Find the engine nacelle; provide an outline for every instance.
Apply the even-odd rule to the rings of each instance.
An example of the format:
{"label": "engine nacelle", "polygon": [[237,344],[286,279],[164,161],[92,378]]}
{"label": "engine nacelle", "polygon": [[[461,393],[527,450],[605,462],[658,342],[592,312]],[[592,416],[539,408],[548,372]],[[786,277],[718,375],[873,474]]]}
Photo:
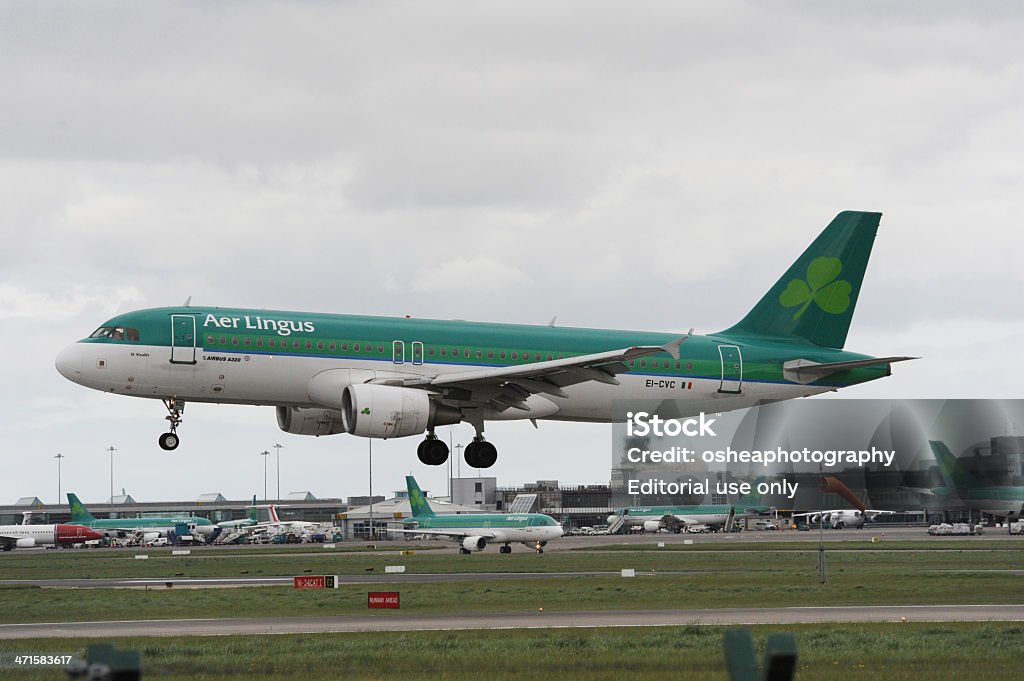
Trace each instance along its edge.
{"label": "engine nacelle", "polygon": [[402,437],[422,434],[430,427],[455,424],[461,422],[461,412],[457,409],[433,402],[424,390],[379,384],[353,384],[345,387],[342,396],[342,417],[345,431],[356,436],[381,438]]}
{"label": "engine nacelle", "polygon": [[21,538],[17,539],[16,544],[16,548],[32,548],[36,546],[36,542],[35,538],[28,537],[26,538]]}
{"label": "engine nacelle", "polygon": [[486,538],[479,536],[470,536],[463,539],[462,543],[462,547],[468,551],[481,551],[486,547],[487,543]]}
{"label": "engine nacelle", "polygon": [[643,524],[644,531],[654,533],[658,532],[662,525],[660,521],[647,520]]}
{"label": "engine nacelle", "polygon": [[281,430],[293,434],[317,436],[338,434],[346,432],[343,423],[342,413],[336,410],[317,408],[305,408],[278,406],[276,409],[278,425]]}

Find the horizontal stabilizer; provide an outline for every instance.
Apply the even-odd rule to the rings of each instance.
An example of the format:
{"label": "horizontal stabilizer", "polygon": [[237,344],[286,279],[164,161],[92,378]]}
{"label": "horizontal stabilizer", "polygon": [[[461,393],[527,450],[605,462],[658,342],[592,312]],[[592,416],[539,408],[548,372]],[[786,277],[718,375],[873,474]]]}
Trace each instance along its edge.
{"label": "horizontal stabilizer", "polygon": [[827,363],[820,363],[804,359],[793,360],[786,362],[783,366],[785,378],[791,381],[803,384],[809,383],[829,375],[843,371],[859,368],[878,366],[887,366],[893,363],[917,359],[916,357],[888,357],[884,358],[874,358]]}

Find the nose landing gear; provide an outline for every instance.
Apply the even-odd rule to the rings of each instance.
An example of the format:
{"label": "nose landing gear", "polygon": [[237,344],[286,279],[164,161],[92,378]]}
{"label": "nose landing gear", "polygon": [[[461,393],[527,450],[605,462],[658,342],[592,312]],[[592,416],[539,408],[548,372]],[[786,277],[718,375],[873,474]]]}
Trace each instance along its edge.
{"label": "nose landing gear", "polygon": [[159,446],[164,450],[171,451],[177,448],[179,441],[176,431],[182,420],[185,403],[174,398],[170,398],[162,401],[169,414],[165,417],[170,425],[170,431],[159,436]]}

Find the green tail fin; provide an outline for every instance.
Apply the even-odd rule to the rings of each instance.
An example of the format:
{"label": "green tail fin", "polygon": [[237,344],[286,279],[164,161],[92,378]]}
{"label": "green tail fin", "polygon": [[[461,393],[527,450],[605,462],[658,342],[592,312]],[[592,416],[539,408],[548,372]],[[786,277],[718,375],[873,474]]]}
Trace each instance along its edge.
{"label": "green tail fin", "polygon": [[929,441],[929,444],[938,464],[940,474],[946,486],[955,489],[963,489],[981,487],[982,483],[963,467],[945,444],[941,441]]}
{"label": "green tail fin", "polygon": [[882,213],[845,211],[838,214],[824,230],[749,313],[737,324],[722,333],[727,334],[802,338],[818,346],[842,349],[845,343],[879,222]]}
{"label": "green tail fin", "polygon": [[406,476],[407,488],[411,511],[414,518],[419,517],[428,517],[436,515],[427,502],[414,477],[412,476]]}
{"label": "green tail fin", "polygon": [[256,505],[256,495],[254,495],[252,501],[252,507],[250,508],[249,519],[254,522],[258,522],[258,515]]}
{"label": "green tail fin", "polygon": [[67,496],[71,512],[71,522],[77,524],[92,522],[97,520],[74,493],[68,493]]}
{"label": "green tail fin", "polygon": [[763,495],[757,492],[757,485],[765,481],[765,476],[758,476],[754,482],[750,492],[739,499],[734,506],[738,512],[742,512],[748,509],[754,509],[762,506]]}

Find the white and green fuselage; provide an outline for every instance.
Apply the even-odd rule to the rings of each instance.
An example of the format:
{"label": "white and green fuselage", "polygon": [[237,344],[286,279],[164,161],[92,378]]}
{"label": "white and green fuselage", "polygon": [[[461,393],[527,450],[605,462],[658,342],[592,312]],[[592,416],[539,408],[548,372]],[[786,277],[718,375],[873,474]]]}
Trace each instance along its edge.
{"label": "white and green fuselage", "polygon": [[408,495],[412,517],[403,521],[404,528],[390,530],[395,533],[406,534],[438,535],[459,541],[461,553],[467,553],[483,550],[489,542],[499,544],[501,553],[510,553],[510,543],[523,543],[542,553],[547,542],[563,536],[563,528],[555,519],[545,514],[535,513],[513,513],[437,514],[430,506],[413,476],[406,476]]}
{"label": "white and green fuselage", "polygon": [[[679,417],[744,408],[765,400],[784,400],[826,392],[888,376],[893,358],[878,359],[842,350],[878,220],[876,213],[841,213],[742,322],[722,332],[703,336],[665,333],[186,306],[143,310],[122,314],[104,323],[93,335],[64,349],[55,361],[59,372],[74,382],[109,393],[165,400],[180,421],[180,404],[189,401],[276,406],[279,425],[286,432],[308,435],[347,433],[370,437],[399,437],[433,432],[433,427],[465,421],[474,425],[481,441],[485,421],[527,419],[608,422],[616,418],[614,402],[675,400]],[[447,448],[428,437],[443,452],[421,451],[421,460],[435,464],[447,458]],[[484,442],[477,449],[478,465],[489,464]]]}

